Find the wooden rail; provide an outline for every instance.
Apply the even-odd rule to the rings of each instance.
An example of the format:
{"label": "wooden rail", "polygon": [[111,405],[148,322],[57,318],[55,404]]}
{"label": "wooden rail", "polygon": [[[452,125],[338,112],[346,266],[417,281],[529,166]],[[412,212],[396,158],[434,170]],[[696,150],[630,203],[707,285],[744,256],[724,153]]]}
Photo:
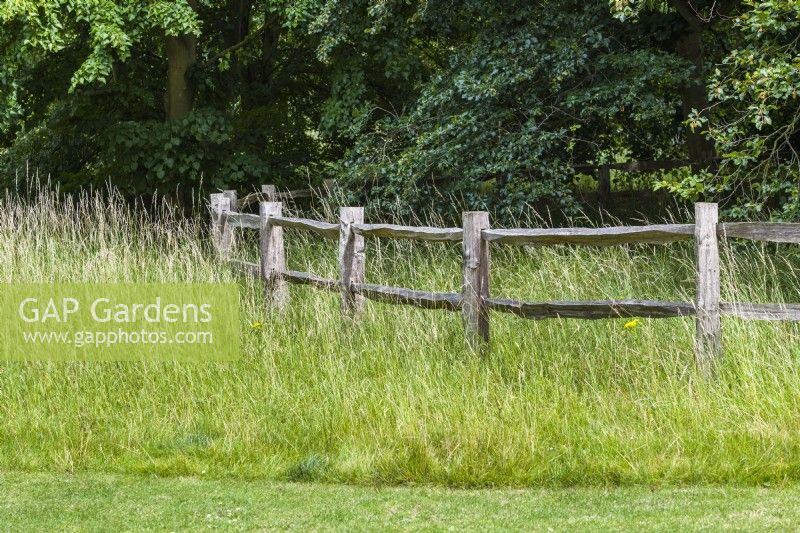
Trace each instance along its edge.
{"label": "wooden rail", "polygon": [[[266,305],[279,309],[287,304],[289,296],[286,283],[301,284],[340,293],[343,315],[356,319],[363,306],[363,299],[462,313],[467,345],[483,352],[488,348],[490,311],[503,312],[529,319],[605,319],[627,317],[665,318],[694,316],[696,323],[695,351],[698,368],[705,375],[711,375],[722,350],[721,316],[725,315],[750,320],[800,321],[800,304],[728,303],[720,301],[720,273],[718,243],[720,239],[734,238],[781,243],[800,243],[800,224],[753,222],[718,223],[717,204],[701,203],[695,205],[695,223],[593,228],[529,228],[493,229],[485,212],[464,212],[462,228],[442,228],[363,223],[363,208],[342,207],[338,223],[283,216],[281,202],[260,201],[260,215],[246,214],[232,210],[230,205],[239,205],[234,190],[211,195],[212,241],[221,254],[243,273],[264,280]],[[676,302],[641,300],[563,301],[530,302],[490,297],[489,284],[490,244],[527,245],[579,245],[602,246],[636,243],[668,243],[682,240],[695,240],[696,298],[694,302]],[[407,239],[462,243],[463,263],[463,283],[460,292],[430,292],[365,283],[365,237]],[[304,230],[339,242],[339,279],[324,278],[310,273],[286,270],[283,228]],[[234,240],[233,228],[258,229],[260,233],[260,264],[228,259]],[[273,186],[263,186],[264,191],[275,191]]]}
{"label": "wooden rail", "polygon": [[488,303],[490,309],[514,314],[518,316],[531,319],[562,318],[601,319],[629,317],[666,318],[695,315],[695,307],[692,303],[637,300],[580,301],[544,302],[525,302],[513,300],[489,298]]}
{"label": "wooden rail", "polygon": [[332,196],[336,188],[335,180],[325,179],[319,188],[310,187],[305,189],[282,191],[278,191],[274,185],[263,185],[260,192],[254,192],[246,195],[232,206],[232,209],[243,209],[263,201],[277,201],[292,200],[317,197],[322,198]]}
{"label": "wooden rail", "polygon": [[632,243],[665,243],[682,240],[688,240],[692,238],[695,226],[688,224],[672,224],[670,225],[659,225],[620,227],[590,228],[519,229],[499,229],[483,230],[482,235],[486,241],[511,244],[530,245],[575,244],[605,246]]}
{"label": "wooden rail", "polygon": [[329,239],[337,239],[339,234],[339,225],[315,220],[299,218],[277,217],[273,217],[270,221],[273,225],[305,230],[315,233]]}
{"label": "wooden rail", "polygon": [[461,303],[461,293],[443,293],[419,291],[405,288],[362,283],[353,284],[354,291],[370,299],[388,303],[410,305],[425,309],[441,309],[453,311],[457,311]]}
{"label": "wooden rail", "polygon": [[773,223],[735,222],[718,224],[717,229],[718,236],[725,238],[733,237],[759,241],[787,243],[800,243],[800,224],[790,223]]}
{"label": "wooden rail", "polygon": [[437,241],[444,241],[461,242],[463,233],[462,228],[447,228],[425,227],[406,226],[389,224],[357,224],[352,227],[356,233],[360,235],[378,237],[420,240]]}

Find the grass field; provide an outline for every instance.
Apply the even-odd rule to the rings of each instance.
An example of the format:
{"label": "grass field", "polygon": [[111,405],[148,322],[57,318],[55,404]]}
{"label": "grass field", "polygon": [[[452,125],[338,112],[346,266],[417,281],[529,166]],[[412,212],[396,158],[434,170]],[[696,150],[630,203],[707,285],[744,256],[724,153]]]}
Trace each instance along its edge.
{"label": "grass field", "polygon": [[[492,354],[484,361],[464,349],[459,315],[368,303],[364,319],[354,325],[340,320],[337,296],[292,287],[292,303],[285,315],[265,315],[256,283],[242,282],[244,351],[240,361],[218,364],[54,362],[0,362],[0,469],[62,473],[93,472],[249,480],[337,482],[368,485],[418,483],[460,487],[613,486],[643,484],[786,484],[800,479],[800,368],[797,325],[724,320],[726,354],[716,379],[706,383],[695,375],[692,353],[693,319],[646,320],[628,330],[624,320],[535,322],[492,314]],[[208,250],[206,219],[192,223],[164,209],[148,214],[128,209],[119,200],[92,198],[69,204],[45,195],[32,203],[7,198],[0,206],[0,281],[80,281],[97,282],[231,281],[237,278]],[[647,298],[691,301],[694,283],[691,242],[666,246],[634,246],[599,249],[561,247],[525,250],[493,247],[492,294],[523,299]],[[792,247],[749,244],[723,250],[723,299],[761,302],[799,301],[798,258]],[[423,289],[456,290],[460,287],[460,253],[458,245],[368,242],[367,280]],[[287,233],[289,267],[325,275],[335,274],[335,244],[313,242],[294,232]],[[244,238],[236,254],[255,259],[255,245]]]}
{"label": "grass field", "polygon": [[348,531],[381,530],[476,531],[499,530],[551,531],[706,531],[711,530],[768,531],[793,530],[800,519],[797,503],[800,492],[796,487],[779,489],[704,487],[682,488],[609,488],[466,490],[425,487],[382,488],[252,481],[208,480],[193,478],[164,478],[100,474],[65,475],[9,473],[0,475],[0,524],[9,531],[85,531],[292,530],[335,530]]}

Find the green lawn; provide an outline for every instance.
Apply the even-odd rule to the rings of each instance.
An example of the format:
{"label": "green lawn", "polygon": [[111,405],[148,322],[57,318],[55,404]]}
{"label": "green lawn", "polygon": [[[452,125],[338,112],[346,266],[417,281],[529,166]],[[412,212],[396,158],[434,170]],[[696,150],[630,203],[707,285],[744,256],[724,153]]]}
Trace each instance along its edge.
{"label": "green lawn", "polygon": [[484,530],[488,529],[529,530],[757,530],[791,530],[800,525],[799,487],[775,488],[734,488],[712,487],[676,488],[611,488],[467,490],[422,487],[376,488],[335,485],[148,477],[102,474],[56,474],[0,473],[0,525],[8,531],[109,530],[186,530],[209,529],[242,530],[264,529],[419,530]]}

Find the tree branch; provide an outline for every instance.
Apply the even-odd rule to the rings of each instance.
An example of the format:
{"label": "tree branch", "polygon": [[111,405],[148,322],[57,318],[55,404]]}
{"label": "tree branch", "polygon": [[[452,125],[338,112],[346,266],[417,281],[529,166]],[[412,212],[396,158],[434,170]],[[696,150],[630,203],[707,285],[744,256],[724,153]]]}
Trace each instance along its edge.
{"label": "tree branch", "polygon": [[202,63],[199,68],[204,69],[212,66],[219,60],[229,54],[245,46],[254,40],[264,32],[268,27],[270,23],[265,23],[263,26],[252,32],[239,42],[221,51]]}
{"label": "tree branch", "polygon": [[701,18],[688,0],[669,0],[669,2],[686,21],[690,26],[698,30],[702,30],[706,28],[707,22]]}

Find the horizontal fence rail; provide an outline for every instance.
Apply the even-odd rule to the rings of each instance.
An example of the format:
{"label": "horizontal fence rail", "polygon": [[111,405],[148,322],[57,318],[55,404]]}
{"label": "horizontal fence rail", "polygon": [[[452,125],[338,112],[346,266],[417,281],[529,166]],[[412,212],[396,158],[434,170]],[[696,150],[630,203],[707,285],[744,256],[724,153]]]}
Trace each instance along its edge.
{"label": "horizontal fence rail", "polygon": [[338,239],[340,227],[339,225],[310,219],[279,217],[275,216],[270,219],[270,223],[277,226],[299,229],[309,231],[317,234],[329,239]]}
{"label": "horizontal fence rail", "polygon": [[[363,223],[363,208],[341,207],[339,223],[282,216],[281,202],[259,200],[266,197],[279,198],[273,186],[265,185],[255,201],[260,201],[260,215],[237,212],[230,206],[241,206],[234,191],[212,194],[210,199],[212,240],[219,253],[244,274],[261,279],[265,283],[267,305],[279,309],[288,303],[287,283],[305,285],[341,294],[343,315],[356,318],[365,300],[462,313],[467,344],[485,352],[489,343],[489,311],[508,313],[528,319],[587,319],[696,317],[695,355],[699,370],[708,376],[721,352],[722,334],[720,317],[724,315],[750,320],[800,321],[800,304],[730,303],[720,301],[719,239],[736,238],[767,242],[800,243],[800,224],[753,222],[717,222],[717,204],[696,203],[695,224],[665,224],[593,228],[490,228],[486,212],[465,212],[463,227],[446,228]],[[697,296],[695,302],[677,302],[642,300],[558,301],[532,302],[490,297],[488,284],[489,270],[489,245],[496,244],[532,246],[553,245],[577,245],[604,246],[639,243],[659,244],[695,240],[696,282]],[[464,283],[459,292],[434,292],[366,283],[364,279],[365,265],[364,237],[389,238],[462,243]],[[324,278],[310,272],[286,270],[283,228],[307,231],[339,242],[339,279]],[[234,228],[260,230],[260,264],[230,259]]]}
{"label": "horizontal fence rail", "polygon": [[800,305],[792,304],[767,304],[745,303],[728,303],[722,302],[720,306],[723,315],[729,315],[748,320],[798,321],[800,321]]}
{"label": "horizontal fence rail", "polygon": [[659,225],[620,227],[592,228],[517,229],[497,229],[483,230],[482,237],[489,242],[523,245],[539,245],[572,244],[606,246],[633,243],[665,243],[683,240],[689,240],[693,238],[694,226],[689,224],[673,224],[669,225]]}
{"label": "horizontal fence rail", "polygon": [[333,291],[339,291],[341,284],[336,280],[321,277],[309,272],[293,271],[287,271],[282,273],[282,276],[288,281],[292,283],[312,286],[318,288]]}
{"label": "horizontal fence rail", "polygon": [[419,291],[405,288],[371,284],[360,283],[353,285],[354,290],[360,294],[370,299],[388,303],[409,305],[425,309],[441,309],[453,311],[458,311],[461,303],[461,293],[444,293]]}
{"label": "horizontal fence rail", "polygon": [[603,319],[630,317],[653,318],[668,318],[695,315],[695,307],[692,303],[639,300],[576,301],[528,302],[505,299],[495,299],[491,298],[486,301],[490,309],[514,314],[518,316],[530,319],[562,318]]}
{"label": "horizontal fence rail", "polygon": [[461,242],[463,233],[462,228],[448,228],[426,227],[407,226],[387,224],[355,224],[352,229],[360,235],[387,238],[410,239],[414,240],[443,241]]}
{"label": "horizontal fence rail", "polygon": [[800,243],[800,224],[792,223],[769,223],[747,222],[735,222],[718,224],[717,229],[718,236],[730,238],[731,237],[759,241],[783,243]]}
{"label": "horizontal fence rail", "polygon": [[260,192],[255,192],[247,194],[238,202],[238,206],[232,206],[241,209],[246,208],[264,201],[270,201],[270,202],[311,198],[322,198],[332,196],[334,193],[336,185],[335,180],[325,179],[321,188],[315,188],[311,187],[304,189],[285,191],[278,191],[274,185],[263,185]]}

